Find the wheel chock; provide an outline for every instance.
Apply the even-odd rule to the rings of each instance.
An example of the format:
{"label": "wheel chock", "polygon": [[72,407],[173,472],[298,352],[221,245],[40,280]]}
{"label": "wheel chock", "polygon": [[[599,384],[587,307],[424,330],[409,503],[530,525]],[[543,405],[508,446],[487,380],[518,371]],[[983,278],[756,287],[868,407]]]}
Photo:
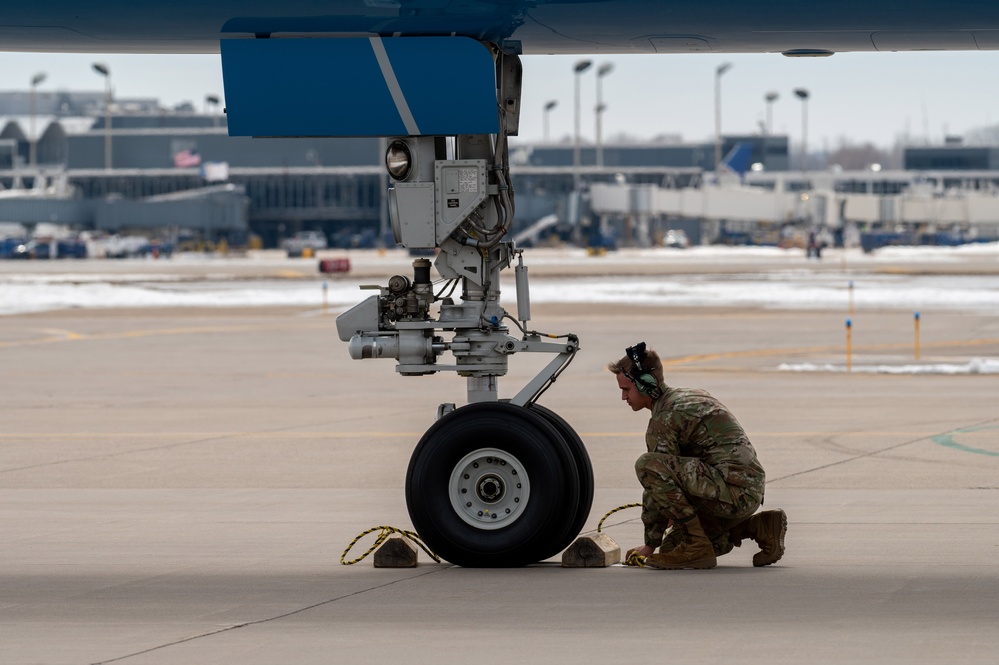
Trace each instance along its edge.
{"label": "wheel chock", "polygon": [[591,535],[579,536],[563,553],[561,567],[581,568],[592,567],[607,567],[621,562],[621,548],[611,537],[604,533],[600,532]]}
{"label": "wheel chock", "polygon": [[410,539],[394,533],[374,552],[374,568],[393,568],[416,567],[418,550],[416,545]]}

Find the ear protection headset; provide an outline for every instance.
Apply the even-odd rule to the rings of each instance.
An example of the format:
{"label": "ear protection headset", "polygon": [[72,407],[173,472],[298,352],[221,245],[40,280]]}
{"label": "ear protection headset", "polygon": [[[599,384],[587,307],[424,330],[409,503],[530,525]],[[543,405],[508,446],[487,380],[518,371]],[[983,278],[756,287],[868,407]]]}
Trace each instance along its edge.
{"label": "ear protection headset", "polygon": [[635,384],[640,393],[654,399],[661,397],[662,393],[657,380],[651,372],[644,368],[644,364],[647,358],[646,345],[643,341],[626,349],[626,353],[633,363],[630,371],[623,369],[623,374]]}

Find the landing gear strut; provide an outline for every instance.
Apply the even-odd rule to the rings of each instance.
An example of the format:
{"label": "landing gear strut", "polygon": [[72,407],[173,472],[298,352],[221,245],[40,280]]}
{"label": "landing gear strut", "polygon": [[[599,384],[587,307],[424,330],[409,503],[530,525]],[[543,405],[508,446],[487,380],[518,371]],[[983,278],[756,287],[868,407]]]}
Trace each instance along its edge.
{"label": "landing gear strut", "polygon": [[[463,566],[522,566],[553,556],[570,544],[588,516],[593,494],[593,471],[581,439],[562,418],[535,402],[572,360],[580,345],[574,335],[547,335],[529,329],[530,311],[527,274],[522,251],[504,238],[514,219],[514,196],[509,174],[507,137],[518,133],[521,72],[519,57],[489,46],[496,64],[498,135],[414,136],[394,138],[388,144],[385,163],[391,179],[389,206],[396,242],[411,249],[438,249],[434,264],[444,285],[432,284],[428,259],[414,260],[412,278],[396,275],[376,294],[337,317],[338,332],[354,359],[394,358],[400,375],[414,376],[448,370],[466,377],[468,405],[456,409],[449,403],[438,408],[438,419],[417,444],[408,469],[405,494],[412,522],[427,545],[444,559]],[[498,383],[512,354],[526,351],[556,354],[543,371],[508,401],[499,401]],[[516,259],[517,318],[500,306],[500,273]],[[447,351],[454,357],[454,365],[436,362]],[[522,334],[513,337],[506,322],[512,323]],[[459,302],[451,297],[460,284]]]}

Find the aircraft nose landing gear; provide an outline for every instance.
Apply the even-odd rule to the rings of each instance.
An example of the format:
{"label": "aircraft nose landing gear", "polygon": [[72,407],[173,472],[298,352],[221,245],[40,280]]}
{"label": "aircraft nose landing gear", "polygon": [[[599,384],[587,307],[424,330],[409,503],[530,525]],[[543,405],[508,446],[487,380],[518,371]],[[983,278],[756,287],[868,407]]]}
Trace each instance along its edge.
{"label": "aircraft nose landing gear", "polygon": [[[376,293],[337,317],[337,332],[354,359],[396,359],[398,373],[411,377],[452,370],[466,379],[469,405],[456,409],[450,404],[439,407],[438,419],[417,444],[408,469],[405,495],[413,524],[425,543],[445,560],[465,566],[520,566],[552,557],[571,543],[588,515],[594,491],[591,465],[580,438],[564,420],[535,402],[550,387],[580,349],[576,335],[550,335],[529,329],[530,305],[527,271],[522,250],[506,238],[515,216],[507,137],[516,134],[519,114],[521,68],[519,58],[492,46],[499,133],[440,136],[417,134],[391,139],[386,152],[386,166],[392,182],[387,206],[396,243],[411,249],[435,250],[434,266],[443,283],[433,284],[429,259],[414,260],[412,278],[395,276]],[[508,402],[499,401],[498,382],[507,372],[509,358],[518,352],[555,353],[555,358]],[[501,304],[501,271],[513,265],[517,296],[516,319]],[[437,362],[446,354],[453,356],[453,364]],[[509,321],[522,335],[510,335]]]}
{"label": "aircraft nose landing gear", "polygon": [[535,405],[524,407],[504,402],[475,403],[452,411],[434,424],[418,443],[410,462],[406,483],[406,497],[412,523],[427,545],[446,561],[468,567],[499,567],[520,566],[553,557],[571,542],[587,517],[592,501],[592,472],[588,456],[578,437],[555,413]]}

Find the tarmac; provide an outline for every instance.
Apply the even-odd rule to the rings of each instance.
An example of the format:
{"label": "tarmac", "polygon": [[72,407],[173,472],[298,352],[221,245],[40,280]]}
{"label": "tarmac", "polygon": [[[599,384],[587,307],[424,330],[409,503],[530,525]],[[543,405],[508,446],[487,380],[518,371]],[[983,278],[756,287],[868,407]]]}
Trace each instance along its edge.
{"label": "tarmac", "polygon": [[[157,663],[565,663],[652,660],[681,663],[996,663],[999,635],[999,375],[847,373],[842,311],[745,308],[671,308],[553,304],[535,307],[532,324],[545,331],[578,333],[583,351],[540,402],[560,414],[581,434],[593,461],[597,492],[585,532],[614,507],[641,499],[632,464],[644,448],[645,416],[626,407],[605,365],[643,338],[666,357],[668,383],[706,388],[733,409],[750,436],[769,475],[765,508],[784,508],[789,519],[785,556],[773,567],[752,567],[753,543],[745,543],[708,571],[662,571],[624,567],[565,569],[557,559],[518,569],[464,569],[421,556],[416,569],[374,569],[370,558],[351,566],[340,565],[341,554],[357,533],[379,524],[411,529],[403,494],[408,457],[441,402],[463,402],[466,384],[456,376],[398,377],[391,361],[351,361],[336,335],[333,313],[306,308],[66,310],[0,317],[0,664]],[[999,312],[925,311],[920,362],[965,363],[974,358],[999,358]],[[911,313],[858,311],[850,366],[913,363]],[[642,529],[637,508],[614,513],[602,528],[625,549],[641,544]],[[530,379],[548,359],[515,357],[500,387],[506,397]],[[777,369],[783,362],[838,366],[843,371],[791,372]],[[999,273],[999,264],[977,258],[972,272]]]}

